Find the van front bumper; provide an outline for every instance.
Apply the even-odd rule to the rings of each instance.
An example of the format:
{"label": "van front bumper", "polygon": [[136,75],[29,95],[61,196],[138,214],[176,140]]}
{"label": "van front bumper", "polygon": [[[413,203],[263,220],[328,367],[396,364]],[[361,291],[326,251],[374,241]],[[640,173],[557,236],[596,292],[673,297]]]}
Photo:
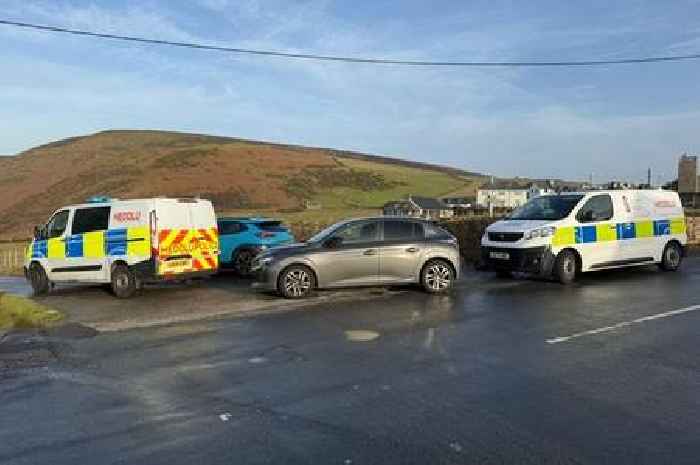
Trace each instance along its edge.
{"label": "van front bumper", "polygon": [[544,246],[524,248],[513,248],[482,246],[481,251],[482,267],[487,270],[523,272],[536,274],[542,276],[550,276],[553,268],[555,257],[549,246]]}

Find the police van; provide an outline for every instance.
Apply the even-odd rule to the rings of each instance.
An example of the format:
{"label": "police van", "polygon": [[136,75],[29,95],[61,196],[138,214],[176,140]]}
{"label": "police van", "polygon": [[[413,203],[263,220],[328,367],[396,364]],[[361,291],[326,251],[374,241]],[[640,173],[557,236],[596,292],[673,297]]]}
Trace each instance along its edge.
{"label": "police van", "polygon": [[613,190],[538,196],[514,211],[510,215],[488,227],[481,241],[482,264],[505,277],[514,271],[532,273],[545,277],[553,277],[564,283],[571,283],[580,272],[650,264],[658,264],[662,270],[675,271],[680,266],[687,241],[684,211],[677,193],[663,190]]}
{"label": "police van", "polygon": [[182,279],[216,273],[218,266],[218,233],[214,209],[210,201],[201,199],[179,199],[163,198],[120,200],[99,197],[91,199],[88,203],[63,207],[54,213],[45,225],[36,227],[34,240],[27,250],[24,267],[25,275],[38,295],[47,293],[54,283],[72,282],[110,284],[113,292],[118,298],[129,298],[145,282],[173,279]]}

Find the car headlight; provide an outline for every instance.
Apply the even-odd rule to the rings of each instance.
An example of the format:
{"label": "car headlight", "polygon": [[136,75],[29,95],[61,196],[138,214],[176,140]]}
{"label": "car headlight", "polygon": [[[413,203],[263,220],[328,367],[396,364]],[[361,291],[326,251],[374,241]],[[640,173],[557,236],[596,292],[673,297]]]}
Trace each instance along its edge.
{"label": "car headlight", "polygon": [[553,226],[548,226],[544,227],[533,229],[524,233],[523,238],[527,240],[533,239],[541,237],[543,238],[553,236],[557,228]]}

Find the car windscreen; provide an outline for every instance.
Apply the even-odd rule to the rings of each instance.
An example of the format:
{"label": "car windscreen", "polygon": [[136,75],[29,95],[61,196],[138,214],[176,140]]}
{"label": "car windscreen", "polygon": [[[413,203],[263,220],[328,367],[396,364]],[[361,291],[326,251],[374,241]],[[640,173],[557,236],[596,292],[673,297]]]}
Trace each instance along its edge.
{"label": "car windscreen", "polygon": [[342,223],[337,223],[330,226],[322,230],[307,240],[306,242],[319,242],[324,240],[330,237],[335,231],[347,222],[340,222]]}
{"label": "car windscreen", "polygon": [[544,195],[535,198],[529,201],[511,213],[505,220],[559,220],[567,217],[583,197],[583,195]]}

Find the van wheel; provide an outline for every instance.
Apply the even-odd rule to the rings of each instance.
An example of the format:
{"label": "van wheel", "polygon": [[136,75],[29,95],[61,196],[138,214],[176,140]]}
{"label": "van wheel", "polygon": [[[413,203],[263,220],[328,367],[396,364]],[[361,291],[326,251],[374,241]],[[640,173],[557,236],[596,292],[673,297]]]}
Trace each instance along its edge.
{"label": "van wheel", "polygon": [[280,275],[278,281],[278,291],[283,297],[291,299],[307,297],[312,292],[316,285],[315,277],[310,268],[302,265],[294,265],[285,269]]}
{"label": "van wheel", "polygon": [[421,283],[426,292],[431,293],[440,293],[448,291],[452,287],[454,280],[454,273],[450,264],[443,260],[435,259],[427,262],[423,268],[421,274]]}
{"label": "van wheel", "polygon": [[34,295],[39,296],[45,295],[49,293],[50,287],[50,283],[46,273],[42,266],[37,263],[34,263],[30,266],[28,275],[32,288]]}
{"label": "van wheel", "polygon": [[675,271],[679,268],[682,261],[682,251],[679,245],[675,242],[671,242],[666,245],[664,250],[661,263],[659,265],[662,270],[667,271]]}
{"label": "van wheel", "polygon": [[577,259],[575,253],[570,250],[564,250],[557,255],[554,267],[554,273],[557,280],[563,284],[570,284],[575,280],[577,271]]}
{"label": "van wheel", "polygon": [[116,297],[124,299],[132,297],[135,293],[137,289],[136,279],[132,271],[126,265],[116,265],[113,269],[111,277],[111,283],[112,291]]}
{"label": "van wheel", "polygon": [[251,266],[252,262],[256,255],[255,251],[251,249],[242,249],[237,251],[232,261],[233,261],[234,269],[236,273],[243,277],[248,277],[251,273]]}

